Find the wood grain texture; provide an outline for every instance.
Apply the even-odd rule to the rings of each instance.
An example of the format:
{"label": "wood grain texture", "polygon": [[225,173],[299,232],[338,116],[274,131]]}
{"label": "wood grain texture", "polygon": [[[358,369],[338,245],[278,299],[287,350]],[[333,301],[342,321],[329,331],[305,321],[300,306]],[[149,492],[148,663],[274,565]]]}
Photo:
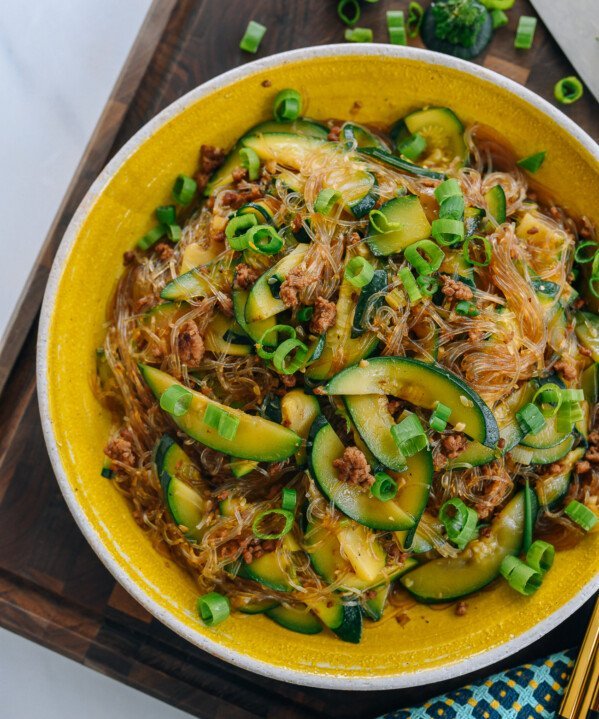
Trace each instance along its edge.
{"label": "wood grain texture", "polygon": [[[465,683],[471,676],[436,685],[389,692],[350,693],[297,687],[259,677],[223,663],[182,640],[154,620],[117,585],[87,545],[71,517],[57,487],[44,446],[35,393],[35,347],[37,318],[44,284],[63,231],[87,189],[108,158],[149,119],[188,90],[222,72],[254,58],[238,50],[238,43],[250,18],[269,26],[259,56],[310,45],[343,41],[344,26],[337,20],[334,0],[159,0],[154,4],[61,207],[0,353],[0,387],[6,382],[0,404],[0,625],[5,627],[204,719],[320,719],[373,717],[386,710],[415,703]],[[524,52],[513,49],[513,33],[520,13],[533,14],[529,3],[520,0],[510,14],[510,26],[497,32],[491,46],[477,61],[519,81],[551,101],[554,81],[574,71],[540,22],[532,51]],[[591,610],[589,603],[566,622],[538,642],[493,668],[503,668],[579,643]],[[385,9],[407,8],[407,1],[364,4],[360,25],[373,27],[376,41],[386,41]],[[598,104],[588,94],[564,111],[595,138],[599,138]]]}

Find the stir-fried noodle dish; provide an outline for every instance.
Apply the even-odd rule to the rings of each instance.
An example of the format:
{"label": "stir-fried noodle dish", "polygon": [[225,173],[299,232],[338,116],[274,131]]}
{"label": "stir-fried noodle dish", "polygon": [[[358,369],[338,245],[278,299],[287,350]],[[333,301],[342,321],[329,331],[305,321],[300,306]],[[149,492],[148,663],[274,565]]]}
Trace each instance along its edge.
{"label": "stir-fried noodle dish", "polygon": [[234,612],[263,615],[291,630],[308,634],[328,630],[344,641],[358,642],[370,623],[393,618],[406,622],[418,602],[443,604],[460,616],[468,612],[467,597],[493,582],[505,582],[527,602],[549,577],[554,554],[585,540],[599,526],[599,432],[595,427],[599,350],[599,257],[594,228],[586,217],[572,217],[533,176],[550,152],[520,158],[490,127],[463,124],[449,107],[418,108],[389,127],[338,120],[318,121],[301,118],[301,96],[287,89],[275,97],[274,118],[248,130],[229,151],[202,145],[196,175],[173,178],[172,198],[156,209],[156,224],[124,258],[124,269],[107,313],[105,345],[97,350],[96,393],[115,418],[102,473],[127,500],[136,521],[158,550],[184,568],[197,586],[199,621],[215,626]]}

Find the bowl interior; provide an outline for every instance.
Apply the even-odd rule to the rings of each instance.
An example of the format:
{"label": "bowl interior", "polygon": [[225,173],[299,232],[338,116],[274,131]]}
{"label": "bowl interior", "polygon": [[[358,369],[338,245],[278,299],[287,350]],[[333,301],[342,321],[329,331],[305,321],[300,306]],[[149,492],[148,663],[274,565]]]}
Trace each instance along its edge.
{"label": "bowl interior", "polygon": [[195,616],[195,586],[186,574],[153,550],[147,538],[135,523],[123,499],[100,473],[102,450],[111,428],[109,415],[94,398],[91,389],[95,348],[102,343],[105,308],[122,268],[122,256],[151,225],[154,207],[168,202],[173,179],[179,172],[193,173],[201,143],[228,147],[248,127],[270,116],[273,97],[281,88],[294,87],[303,94],[306,115],[318,118],[339,117],[360,122],[390,123],[410,110],[427,104],[451,106],[466,123],[479,121],[493,126],[508,137],[521,157],[546,148],[548,157],[537,178],[573,213],[584,213],[599,221],[597,161],[562,126],[522,98],[476,74],[424,61],[416,52],[399,58],[396,52],[355,50],[349,55],[319,52],[264,65],[184,98],[173,111],[132,143],[98,182],[69,230],[48,290],[40,348],[40,394],[49,447],[61,486],[77,519],[97,552],[125,587],[155,615],[191,641],[228,660],[278,678],[336,688],[397,687],[455,675],[497,659],[531,639],[540,623],[570,603],[569,609],[591,593],[589,585],[599,570],[598,536],[590,537],[573,550],[558,553],[555,566],[539,592],[528,600],[513,592],[503,583],[469,600],[466,618],[455,617],[454,612],[419,605],[409,611],[410,621],[403,627],[394,620],[370,624],[360,645],[348,645],[327,634],[305,636],[286,631],[263,617],[236,616],[214,630],[203,627]]}

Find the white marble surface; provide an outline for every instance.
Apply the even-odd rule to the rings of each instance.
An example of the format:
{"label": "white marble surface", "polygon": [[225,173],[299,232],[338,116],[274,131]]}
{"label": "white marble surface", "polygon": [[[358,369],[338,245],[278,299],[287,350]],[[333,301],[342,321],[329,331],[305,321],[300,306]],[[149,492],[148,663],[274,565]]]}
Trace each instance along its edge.
{"label": "white marble surface", "polygon": [[[0,218],[0,250],[0,330],[2,334],[53,218],[149,6],[148,0],[0,0],[0,84],[3,99],[0,120]],[[146,719],[183,719],[188,716],[154,699],[6,631],[0,629],[0,719],[107,719],[142,717]]]}

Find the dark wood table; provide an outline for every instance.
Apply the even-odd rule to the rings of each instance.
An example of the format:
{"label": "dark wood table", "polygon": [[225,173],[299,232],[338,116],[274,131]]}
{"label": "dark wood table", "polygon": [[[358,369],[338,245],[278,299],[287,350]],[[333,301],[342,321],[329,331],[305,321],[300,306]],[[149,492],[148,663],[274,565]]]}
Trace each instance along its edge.
{"label": "dark wood table", "polygon": [[[188,644],[154,620],[114,581],[88,546],[71,517],[56,484],[43,441],[36,398],[35,347],[39,307],[51,262],[68,221],[96,175],[118,148],[159,111],[193,87],[252,58],[237,48],[248,21],[253,18],[269,26],[259,56],[299,47],[343,41],[344,26],[337,20],[335,0],[155,0],[64,200],[0,351],[0,625],[204,719],[254,719],[258,717],[300,719],[374,717],[385,710],[407,706],[486,674],[488,670],[450,682],[398,691],[358,693],[326,691],[282,684],[231,667]],[[513,33],[520,13],[535,14],[527,1],[519,0],[510,14],[510,25],[498,32],[480,63],[509,76],[551,100],[553,83],[574,70],[540,22],[532,51],[522,53],[513,49]],[[579,643],[591,612],[589,603],[558,628],[494,669],[504,668]],[[595,138],[599,137],[599,107],[587,91],[581,101],[564,110]],[[373,27],[376,41],[386,41],[385,9],[407,8],[407,1],[364,4],[361,25]]]}

